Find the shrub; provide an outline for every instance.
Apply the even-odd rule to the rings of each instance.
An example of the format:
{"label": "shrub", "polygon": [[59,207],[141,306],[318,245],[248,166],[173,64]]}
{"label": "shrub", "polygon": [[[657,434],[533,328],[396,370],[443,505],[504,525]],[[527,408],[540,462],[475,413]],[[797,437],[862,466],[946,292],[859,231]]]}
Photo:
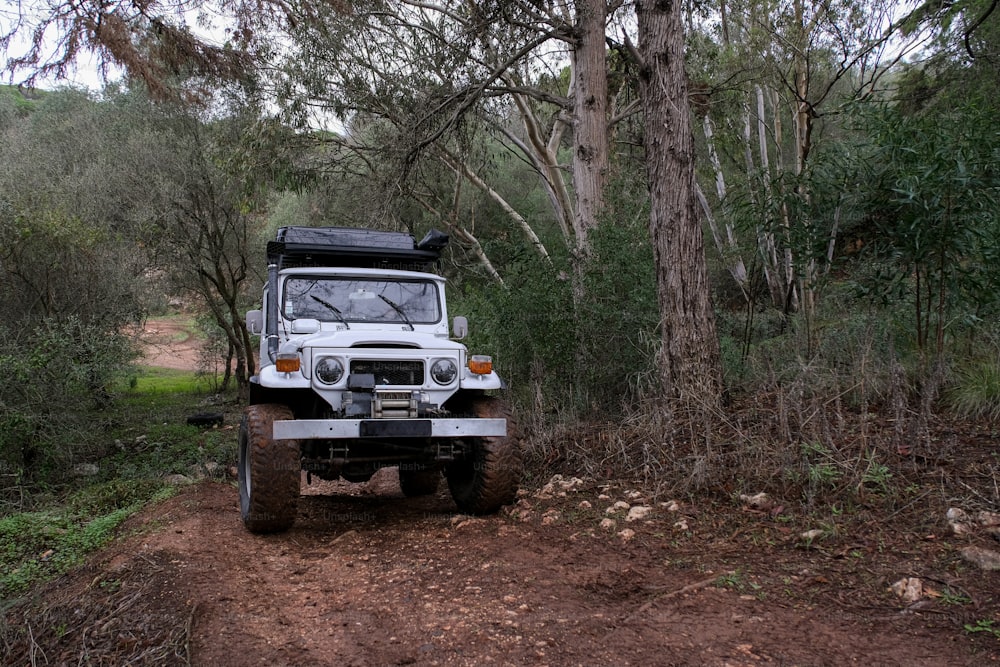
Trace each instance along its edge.
{"label": "shrub", "polygon": [[65,478],[75,464],[86,458],[88,445],[82,434],[90,432],[99,415],[109,406],[114,385],[127,376],[135,351],[130,339],[121,333],[110,333],[97,326],[89,326],[74,318],[61,322],[53,319],[41,321],[29,335],[20,331],[20,343],[0,330],[0,362],[6,370],[7,378],[0,386],[0,464],[4,469],[39,483],[57,483]]}

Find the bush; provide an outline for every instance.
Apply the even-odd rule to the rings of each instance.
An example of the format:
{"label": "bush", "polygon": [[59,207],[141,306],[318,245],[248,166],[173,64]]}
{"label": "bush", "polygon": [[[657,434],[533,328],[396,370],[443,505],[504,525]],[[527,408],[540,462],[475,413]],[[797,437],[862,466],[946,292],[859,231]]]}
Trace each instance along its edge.
{"label": "bush", "polygon": [[466,314],[470,320],[470,338],[466,341],[471,353],[487,353],[493,355],[495,366],[506,381],[515,400],[539,412],[557,410],[569,403],[573,394],[573,348],[576,335],[573,327],[572,293],[566,265],[558,260],[551,266],[533,257],[527,256],[512,264],[505,274],[505,284],[466,285],[464,293],[453,300],[452,310]]}
{"label": "bush", "polygon": [[0,329],[0,362],[6,370],[7,380],[0,385],[0,466],[29,480],[40,483],[58,483],[71,473],[73,465],[87,459],[89,445],[81,434],[90,432],[101,414],[110,404],[114,386],[126,377],[136,353],[131,340],[125,335],[86,325],[73,317],[66,321],[44,320],[29,333],[20,331],[20,343]]}
{"label": "bush", "polygon": [[635,396],[643,378],[652,373],[658,341],[659,310],[656,297],[652,251],[643,222],[635,218],[630,222],[606,222],[591,233],[592,252],[582,271],[583,297],[575,299],[573,268],[566,258],[553,258],[551,263],[506,247],[503,253],[513,258],[504,274],[505,284],[465,285],[463,293],[452,298],[452,311],[466,313],[472,322],[469,349],[493,354],[498,370],[508,382],[515,400],[537,415],[594,416],[620,413]]}
{"label": "bush", "polygon": [[945,392],[946,402],[953,411],[962,416],[973,418],[986,418],[995,422],[1000,420],[1000,350],[994,358],[972,359],[962,362],[955,371],[951,382]]}

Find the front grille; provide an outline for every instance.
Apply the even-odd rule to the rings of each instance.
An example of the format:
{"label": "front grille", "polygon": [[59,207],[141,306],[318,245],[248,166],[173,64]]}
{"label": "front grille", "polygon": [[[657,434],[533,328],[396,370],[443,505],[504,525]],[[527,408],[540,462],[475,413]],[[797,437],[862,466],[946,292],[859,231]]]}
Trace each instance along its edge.
{"label": "front grille", "polygon": [[371,374],[375,376],[375,384],[380,386],[405,385],[422,385],[424,381],[424,361],[355,360],[351,360],[350,369],[351,374]]}

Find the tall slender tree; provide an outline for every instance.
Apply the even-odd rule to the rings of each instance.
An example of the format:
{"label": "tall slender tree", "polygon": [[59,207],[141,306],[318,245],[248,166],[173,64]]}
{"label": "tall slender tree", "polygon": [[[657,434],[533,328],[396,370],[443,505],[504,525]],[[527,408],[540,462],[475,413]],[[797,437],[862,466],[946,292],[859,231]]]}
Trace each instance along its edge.
{"label": "tall slender tree", "polygon": [[650,232],[654,248],[662,330],[661,377],[665,396],[678,402],[682,408],[716,408],[720,403],[722,388],[720,357],[706,263],[701,225],[697,215],[694,185],[694,148],[688,99],[688,87],[684,56],[684,36],[680,2],[676,0],[645,0],[637,3],[640,68],[640,86],[645,122],[646,165],[651,203]]}

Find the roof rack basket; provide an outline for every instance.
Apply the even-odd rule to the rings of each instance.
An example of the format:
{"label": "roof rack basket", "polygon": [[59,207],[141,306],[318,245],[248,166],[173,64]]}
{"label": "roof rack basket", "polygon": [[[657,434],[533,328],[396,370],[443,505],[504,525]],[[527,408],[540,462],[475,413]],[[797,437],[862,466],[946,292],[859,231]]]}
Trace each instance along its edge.
{"label": "roof rack basket", "polygon": [[448,234],[432,229],[418,244],[410,233],[336,227],[305,227],[291,226],[279,228],[276,240],[267,243],[267,259],[269,264],[277,264],[279,268],[328,266],[333,267],[378,268],[425,271],[433,268],[449,240]]}

